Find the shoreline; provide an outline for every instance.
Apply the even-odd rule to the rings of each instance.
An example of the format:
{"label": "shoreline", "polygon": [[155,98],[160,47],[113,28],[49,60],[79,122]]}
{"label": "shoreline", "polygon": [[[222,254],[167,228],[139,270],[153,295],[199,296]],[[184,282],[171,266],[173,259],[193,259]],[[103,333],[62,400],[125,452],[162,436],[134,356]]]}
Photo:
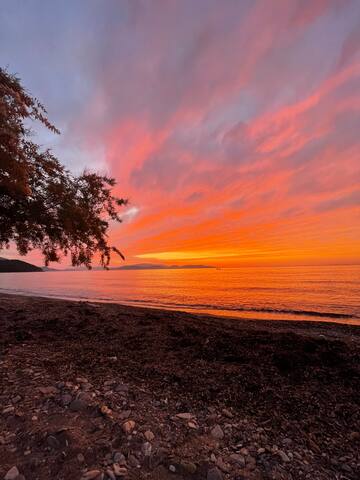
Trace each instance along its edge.
{"label": "shoreline", "polygon": [[15,465],[26,479],[110,479],[114,478],[191,480],[247,479],[251,480],[315,478],[319,480],[339,478],[354,480],[360,477],[360,329],[354,325],[331,322],[284,320],[251,320],[90,301],[76,301],[0,293],[0,479]]}
{"label": "shoreline", "polygon": [[[121,301],[117,301],[113,299],[93,299],[86,297],[59,296],[50,294],[44,295],[40,295],[29,292],[15,292],[9,291],[0,288],[0,297],[9,295],[19,297],[28,297],[36,299],[44,299],[65,301],[78,302],[103,305],[103,304],[118,305],[121,307],[138,308],[149,310],[159,310],[163,312],[175,312],[202,317],[210,317],[240,321],[269,322],[295,322],[317,324],[319,323],[345,325],[360,327],[360,318],[354,315],[329,312],[298,311],[294,311],[263,309],[254,310],[238,309],[222,309],[214,307],[212,309],[200,308],[173,307],[165,305],[159,305]],[[293,315],[294,318],[276,318],[280,314]],[[256,314],[263,315],[267,315],[267,318],[258,318]],[[253,315],[245,316],[240,316],[251,312]]]}

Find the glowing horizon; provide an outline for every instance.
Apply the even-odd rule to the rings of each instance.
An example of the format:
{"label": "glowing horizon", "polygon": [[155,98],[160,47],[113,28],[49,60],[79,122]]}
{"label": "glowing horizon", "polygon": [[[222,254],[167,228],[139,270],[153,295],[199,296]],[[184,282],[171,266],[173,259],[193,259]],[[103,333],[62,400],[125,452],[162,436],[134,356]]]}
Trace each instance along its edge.
{"label": "glowing horizon", "polygon": [[[95,1],[55,4],[34,1],[31,5],[5,0],[0,25],[0,58],[10,71],[18,73],[26,87],[47,106],[49,117],[63,132],[59,139],[39,131],[39,140],[45,147],[52,146],[58,158],[76,173],[86,167],[114,176],[118,182],[117,192],[131,201],[122,213],[123,224],[111,226],[110,240],[123,251],[129,264],[141,259],[165,262],[193,263],[198,259],[214,265],[324,263],[360,263],[360,26],[360,3],[316,0],[309,2],[294,0],[283,2],[225,2],[213,0],[144,3],[111,0],[102,5]],[[25,259],[41,264],[40,253],[34,252]],[[49,46],[50,38],[56,38],[57,54]],[[12,248],[0,256],[19,257]]]}

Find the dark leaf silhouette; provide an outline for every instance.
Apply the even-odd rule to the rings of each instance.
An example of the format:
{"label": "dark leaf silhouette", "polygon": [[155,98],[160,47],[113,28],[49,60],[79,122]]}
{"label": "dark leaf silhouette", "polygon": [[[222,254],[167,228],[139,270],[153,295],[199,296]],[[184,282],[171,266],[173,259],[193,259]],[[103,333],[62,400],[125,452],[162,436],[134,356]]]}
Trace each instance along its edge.
{"label": "dark leaf silhouette", "polygon": [[31,140],[32,132],[28,125],[30,120],[37,120],[54,133],[60,133],[47,119],[46,111],[42,104],[26,92],[17,77],[0,68],[0,249],[9,246],[11,242],[15,243],[20,254],[24,255],[34,248],[40,248],[43,254],[46,266],[49,262],[58,261],[62,255],[69,255],[73,266],[84,265],[90,269],[94,255],[99,255],[101,264],[106,268],[109,264],[112,251],[124,258],[117,248],[109,245],[107,234],[110,220],[121,221],[117,210],[128,202],[112,195],[112,190],[116,183],[114,179],[86,171],[79,176],[75,176],[63,167],[50,150],[43,151]]}

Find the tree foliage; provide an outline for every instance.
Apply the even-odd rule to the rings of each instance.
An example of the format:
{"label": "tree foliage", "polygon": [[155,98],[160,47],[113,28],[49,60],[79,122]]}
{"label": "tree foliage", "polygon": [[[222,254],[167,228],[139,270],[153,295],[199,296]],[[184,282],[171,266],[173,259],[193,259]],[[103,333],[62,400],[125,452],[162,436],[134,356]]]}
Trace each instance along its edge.
{"label": "tree foliage", "polygon": [[126,204],[126,200],[113,196],[112,191],[116,180],[94,173],[86,172],[76,177],[63,167],[50,150],[43,150],[32,141],[33,131],[26,125],[34,120],[40,122],[53,133],[60,133],[48,120],[45,108],[24,89],[17,77],[0,68],[0,250],[14,242],[20,254],[24,255],[33,249],[40,248],[44,257],[46,266],[49,262],[58,261],[62,255],[69,255],[73,266],[84,265],[90,269],[94,255],[99,255],[100,263],[106,268],[109,264],[112,251],[122,256],[117,248],[109,245],[107,234],[110,220],[121,221],[118,211],[120,206]]}

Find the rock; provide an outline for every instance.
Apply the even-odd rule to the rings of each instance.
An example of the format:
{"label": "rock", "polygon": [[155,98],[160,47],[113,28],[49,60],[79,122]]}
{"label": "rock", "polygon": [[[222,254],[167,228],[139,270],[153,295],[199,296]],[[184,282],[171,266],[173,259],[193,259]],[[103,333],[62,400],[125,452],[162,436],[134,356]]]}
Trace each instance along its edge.
{"label": "rock", "polygon": [[265,448],[258,448],[257,453],[260,455],[264,453],[265,453]]}
{"label": "rock", "polygon": [[76,411],[77,412],[86,410],[87,406],[88,406],[87,403],[79,398],[77,398],[70,403],[70,407],[69,407],[72,411]]}
{"label": "rock", "polygon": [[222,411],[223,415],[227,417],[228,418],[233,418],[234,415],[233,415],[231,411],[225,408]]}
{"label": "rock", "polygon": [[194,463],[186,461],[182,461],[180,462],[180,466],[186,473],[190,474],[194,474],[197,470],[197,466]]}
{"label": "rock", "polygon": [[126,459],[124,455],[120,452],[115,452],[113,456],[113,460],[115,464],[116,463],[120,465],[126,465]]}
{"label": "rock", "polygon": [[98,477],[101,473],[101,471],[99,470],[90,470],[83,474],[82,479],[83,480],[93,480]]}
{"label": "rock", "polygon": [[351,441],[356,441],[360,440],[360,432],[354,431],[350,433],[349,437]]}
{"label": "rock", "polygon": [[118,464],[114,463],[113,465],[113,469],[115,476],[119,477],[123,477],[127,475],[127,469],[124,467],[120,467]]}
{"label": "rock", "polygon": [[151,455],[152,447],[151,443],[149,442],[145,442],[142,446],[142,451],[146,457]]}
{"label": "rock", "polygon": [[169,471],[171,471],[173,473],[177,472],[176,471],[176,467],[175,466],[171,464],[170,466],[169,464]]}
{"label": "rock", "polygon": [[76,380],[77,383],[83,384],[88,383],[88,380],[86,378],[82,377],[77,377]]}
{"label": "rock", "polygon": [[17,395],[12,398],[12,402],[15,404],[20,402],[21,400],[21,396],[19,395]]}
{"label": "rock", "polygon": [[284,451],[280,450],[277,452],[283,462],[286,463],[290,462],[290,460],[288,456]]}
{"label": "rock", "polygon": [[103,405],[100,407],[100,411],[102,415],[106,416],[110,416],[112,414],[112,410],[105,405]]}
{"label": "rock", "polygon": [[20,473],[17,467],[15,466],[13,466],[6,474],[4,477],[4,480],[15,480],[20,474]]}
{"label": "rock", "polygon": [[72,401],[72,396],[69,394],[63,394],[61,397],[61,404],[64,406],[69,406]]}
{"label": "rock", "polygon": [[133,420],[129,420],[125,422],[124,422],[122,426],[123,431],[127,434],[129,434],[134,430],[135,426],[135,422]]}
{"label": "rock", "polygon": [[140,463],[137,458],[133,455],[129,455],[128,460],[129,465],[132,467],[139,467],[140,465]]}
{"label": "rock", "polygon": [[212,468],[207,472],[207,480],[223,480],[223,476],[220,470],[216,467]]}
{"label": "rock", "polygon": [[245,463],[245,459],[243,455],[236,453],[230,455],[230,461],[233,463],[235,463],[242,467],[244,467],[246,462]]}
{"label": "rock", "polygon": [[106,473],[110,480],[116,480],[116,477],[114,473],[111,469],[107,469],[106,472]]}
{"label": "rock", "polygon": [[54,449],[58,449],[60,447],[60,443],[58,439],[53,435],[49,435],[47,438],[47,443],[50,447]]}
{"label": "rock", "polygon": [[243,456],[248,456],[249,454],[249,452],[247,448],[244,447],[240,449],[240,454],[245,455]]}
{"label": "rock", "polygon": [[7,406],[9,407],[5,407],[2,411],[2,415],[3,414],[13,413],[15,411],[15,407],[13,406]]}
{"label": "rock", "polygon": [[148,430],[146,432],[145,430],[144,436],[148,442],[152,442],[150,441],[154,440],[155,436],[152,431]]}
{"label": "rock", "polygon": [[81,453],[80,452],[77,456],[77,459],[79,463],[83,463],[85,462],[85,458],[83,454]]}
{"label": "rock", "polygon": [[228,472],[229,470],[229,466],[225,463],[221,457],[218,457],[216,461],[216,465],[218,468],[224,472]]}
{"label": "rock", "polygon": [[180,413],[176,414],[176,417],[181,419],[184,420],[189,420],[193,418],[191,417],[193,417],[191,413],[186,412],[184,413]]}
{"label": "rock", "polygon": [[192,429],[196,429],[198,428],[196,424],[195,423],[190,421],[189,423],[188,421],[188,427]]}
{"label": "rock", "polygon": [[119,415],[119,418],[124,420],[130,416],[131,412],[131,410],[126,410],[122,411]]}
{"label": "rock", "polygon": [[59,391],[56,387],[50,386],[46,387],[39,387],[39,389],[38,389],[43,395],[47,396],[51,396],[55,395],[59,393]]}
{"label": "rock", "polygon": [[211,436],[216,439],[219,440],[224,438],[224,433],[220,425],[215,425],[211,430]]}

